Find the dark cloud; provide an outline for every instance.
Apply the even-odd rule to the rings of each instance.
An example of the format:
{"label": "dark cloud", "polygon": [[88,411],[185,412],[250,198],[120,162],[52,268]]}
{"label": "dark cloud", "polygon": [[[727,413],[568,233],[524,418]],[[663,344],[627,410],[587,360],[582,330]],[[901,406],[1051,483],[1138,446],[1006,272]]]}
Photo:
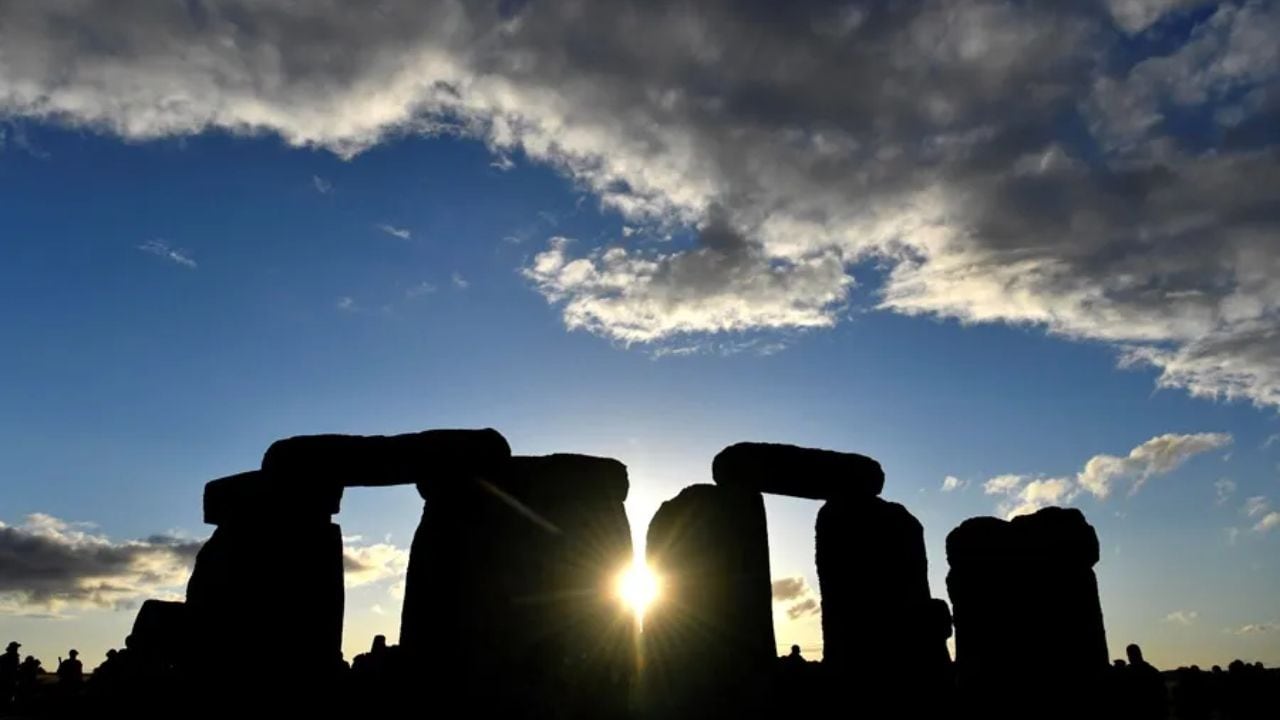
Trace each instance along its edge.
{"label": "dark cloud", "polygon": [[[203,541],[158,534],[142,540],[116,541],[91,531],[91,526],[69,522],[44,514],[32,514],[21,525],[11,526],[0,523],[0,614],[55,616],[83,608],[131,608],[149,597],[180,598]],[[357,586],[385,580],[402,580],[408,561],[408,551],[386,543],[360,544],[353,542],[343,545],[343,563],[346,585]],[[263,546],[263,553],[272,553],[270,546]]]}
{"label": "dark cloud", "polygon": [[[134,139],[223,129],[277,133],[287,141],[351,154],[398,133],[447,131],[480,138],[500,157],[519,156],[554,166],[642,231],[597,248],[556,239],[525,268],[537,288],[563,311],[566,323],[626,343],[655,343],[713,333],[831,326],[850,303],[971,322],[1035,325],[1061,336],[1109,343],[1126,363],[1154,367],[1162,387],[1280,406],[1280,132],[1280,8],[1259,0],[1219,4],[1177,0],[1106,0],[1078,3],[921,0],[775,3],[552,0],[525,4],[383,2],[375,12],[353,14],[334,2],[157,4],[53,1],[0,5],[0,113],[99,128]],[[857,291],[850,269],[868,261],[886,270],[884,285]],[[1194,6],[1208,7],[1194,29],[1166,21]],[[1162,43],[1129,42],[1142,33],[1161,34]],[[700,228],[694,243],[679,241],[687,228]]]}
{"label": "dark cloud", "polygon": [[792,620],[796,620],[807,615],[816,615],[820,613],[821,609],[817,600],[813,598],[808,598],[800,602],[794,604],[787,608],[787,615]]}
{"label": "dark cloud", "polygon": [[159,535],[143,540],[118,543],[47,515],[31,515],[21,526],[0,526],[0,612],[49,614],[76,607],[128,607],[149,596],[165,594],[184,584],[201,542]]}
{"label": "dark cloud", "polygon": [[808,591],[804,578],[799,576],[779,579],[772,582],[772,596],[774,601],[787,601],[796,599]]}

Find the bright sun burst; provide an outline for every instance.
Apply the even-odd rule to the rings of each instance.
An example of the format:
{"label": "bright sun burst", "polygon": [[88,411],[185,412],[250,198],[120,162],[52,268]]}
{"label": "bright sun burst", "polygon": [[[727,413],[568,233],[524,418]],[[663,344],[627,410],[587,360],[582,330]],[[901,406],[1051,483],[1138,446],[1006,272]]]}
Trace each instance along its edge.
{"label": "bright sun burst", "polygon": [[641,561],[637,560],[625,568],[618,576],[616,589],[619,598],[635,614],[637,618],[642,619],[646,611],[657,598],[660,590],[660,581],[655,572]]}

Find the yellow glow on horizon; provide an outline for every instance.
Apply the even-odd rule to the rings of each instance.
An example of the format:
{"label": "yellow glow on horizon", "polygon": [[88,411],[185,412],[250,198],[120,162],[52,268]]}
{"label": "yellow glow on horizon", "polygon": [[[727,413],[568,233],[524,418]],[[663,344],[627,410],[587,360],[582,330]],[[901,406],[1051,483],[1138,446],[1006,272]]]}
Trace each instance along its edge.
{"label": "yellow glow on horizon", "polygon": [[659,598],[661,582],[657,574],[642,561],[636,560],[621,571],[616,580],[616,591],[619,599],[634,613],[638,620],[642,621],[646,610]]}

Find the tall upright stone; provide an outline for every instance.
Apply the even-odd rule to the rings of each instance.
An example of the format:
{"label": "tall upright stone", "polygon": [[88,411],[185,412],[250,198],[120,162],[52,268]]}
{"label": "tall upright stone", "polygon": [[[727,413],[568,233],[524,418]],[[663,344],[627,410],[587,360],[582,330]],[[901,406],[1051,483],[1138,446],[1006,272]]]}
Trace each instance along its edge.
{"label": "tall upright stone", "polygon": [[644,620],[644,695],[651,713],[659,716],[740,717],[758,710],[777,654],[773,628],[768,541],[763,499],[758,492],[714,485],[692,485],[661,505],[649,525],[646,544],[647,563],[658,573],[662,583],[661,597]]}
{"label": "tall upright stone", "polygon": [[[848,497],[827,502],[818,513],[816,528],[816,564],[821,588],[824,664],[860,687],[863,696],[899,693],[904,702],[928,701],[937,695],[946,677],[948,657],[945,644],[951,628],[944,626],[936,601],[931,598],[927,575],[927,560],[922,525],[902,505],[874,497]],[[915,692],[902,695],[903,688],[913,688]]]}
{"label": "tall upright stone", "polygon": [[1056,718],[1097,716],[1101,682],[1108,665],[1108,650],[1094,567],[1100,556],[1097,535],[1079,510],[1053,507],[1006,521],[988,517],[968,519],[947,536],[947,551],[950,567],[947,580],[955,621],[958,681],[964,698],[972,710],[1002,717],[1033,715]]}
{"label": "tall upright stone", "polygon": [[401,625],[401,645],[422,667],[438,689],[487,713],[517,712],[522,716],[607,717],[625,714],[633,641],[629,615],[614,595],[614,578],[632,558],[631,535],[623,504],[629,490],[625,466],[614,460],[576,455],[554,455],[543,457],[514,457],[495,473],[462,481],[419,483],[425,503],[423,516],[413,544]]}
{"label": "tall upright stone", "polygon": [[249,647],[287,648],[289,661],[281,664],[278,679],[316,678],[336,668],[341,658],[343,607],[342,541],[339,527],[329,519],[337,509],[341,494],[341,485],[317,485],[313,492],[301,493],[257,470],[208,482],[205,491],[205,521],[218,527],[199,552],[187,589],[187,614],[191,629],[193,666],[197,675],[216,684],[234,681],[234,688],[244,687],[244,665]]}

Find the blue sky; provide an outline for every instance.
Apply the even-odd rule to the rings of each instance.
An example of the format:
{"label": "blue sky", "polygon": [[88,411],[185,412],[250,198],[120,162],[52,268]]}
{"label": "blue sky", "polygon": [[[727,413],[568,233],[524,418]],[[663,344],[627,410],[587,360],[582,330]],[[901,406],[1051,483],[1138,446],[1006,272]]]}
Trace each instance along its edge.
{"label": "blue sky", "polygon": [[[50,18],[27,18],[27,42],[0,63],[0,324],[9,351],[0,354],[0,517],[11,537],[36,537],[70,558],[103,546],[125,547],[130,562],[47,582],[0,573],[0,632],[48,661],[74,644],[92,659],[122,640],[139,598],[182,593],[184,544],[204,537],[199,501],[205,480],[253,467],[274,438],[314,432],[391,433],[434,427],[498,427],[520,454],[572,451],[618,457],[632,474],[629,514],[638,539],[655,507],[688,483],[709,481],[713,454],[736,440],[767,440],[863,452],[883,462],[887,497],[905,503],[926,525],[933,594],[945,598],[944,535],[965,518],[1053,500],[1083,508],[1104,543],[1098,575],[1113,654],[1137,640],[1158,664],[1280,661],[1280,544],[1279,298],[1266,269],[1278,268],[1274,134],[1250,129],[1275,116],[1276,69],[1244,30],[1280,21],[1268,3],[1181,3],[1106,2],[1106,11],[1025,18],[1020,3],[977,3],[938,26],[933,2],[886,20],[858,3],[819,33],[939,34],[973,70],[938,87],[912,73],[914,101],[900,108],[888,96],[867,107],[812,101],[828,57],[802,79],[721,68],[717,83],[661,65],[580,70],[581,57],[510,65],[505,52],[551,53],[556,4],[530,5],[507,45],[467,55],[440,38],[407,41],[379,23],[351,27],[442,76],[406,90],[381,62],[335,40],[351,65],[290,74],[256,64],[253,41],[305,59],[312,48],[283,17],[214,21],[193,11],[130,18],[156,30],[144,39],[123,28],[112,58],[60,36]],[[367,572],[349,579],[346,654],[396,629],[404,557],[421,505],[413,489],[348,491],[339,521]],[[817,616],[786,617],[791,602],[817,596],[811,542],[817,503],[772,497],[768,502],[774,578],[803,576],[809,589],[776,605],[779,643],[821,648]],[[719,5],[688,23],[742,23],[766,46],[797,47],[792,30]],[[225,31],[245,43],[234,65],[251,83],[174,48],[217,42]],[[618,89],[627,72],[639,87],[722,99],[713,115]],[[1002,111],[1002,102],[1065,85],[1068,99]],[[1039,30],[1052,18],[1080,42],[1061,48]],[[864,120],[880,112],[912,130],[868,131]],[[737,51],[727,31],[709,46],[728,59]],[[1018,58],[1063,55],[1029,71]],[[174,102],[175,81],[202,91]],[[127,69],[130,82],[91,67]]]}

